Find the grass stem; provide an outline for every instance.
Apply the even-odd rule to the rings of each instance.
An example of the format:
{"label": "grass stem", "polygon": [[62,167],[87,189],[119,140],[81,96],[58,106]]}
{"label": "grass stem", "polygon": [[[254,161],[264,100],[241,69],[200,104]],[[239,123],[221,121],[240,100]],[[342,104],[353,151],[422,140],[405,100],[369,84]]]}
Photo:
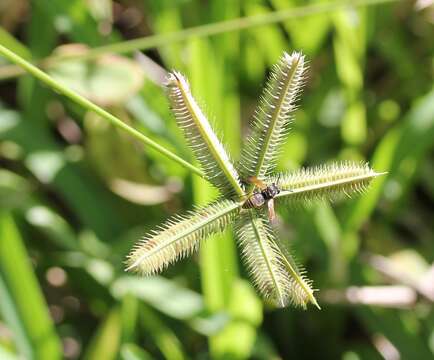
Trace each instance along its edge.
{"label": "grass stem", "polygon": [[21,67],[33,76],[53,89],[89,111],[92,111],[111,123],[114,126],[125,131],[145,145],[146,145],[189,170],[195,174],[205,178],[203,172],[193,165],[178,156],[132,127],[126,124],[121,120],[67,87],[63,85],[38,68],[0,44],[0,55],[4,56],[5,58]]}
{"label": "grass stem", "polygon": [[[83,54],[53,56],[37,61],[38,65],[45,68],[67,59],[94,59],[106,54],[113,53],[122,54],[131,53],[137,50],[143,50],[163,46],[193,38],[203,37],[268,25],[284,21],[295,18],[300,18],[312,15],[335,11],[347,7],[356,7],[376,5],[399,1],[397,0],[354,0],[350,1],[334,1],[326,3],[313,4],[281,10],[259,15],[239,18],[207,24],[189,28],[174,32],[153,35],[127,41],[96,47]],[[7,67],[7,68],[0,67],[0,80],[21,75],[24,73],[18,68]]]}

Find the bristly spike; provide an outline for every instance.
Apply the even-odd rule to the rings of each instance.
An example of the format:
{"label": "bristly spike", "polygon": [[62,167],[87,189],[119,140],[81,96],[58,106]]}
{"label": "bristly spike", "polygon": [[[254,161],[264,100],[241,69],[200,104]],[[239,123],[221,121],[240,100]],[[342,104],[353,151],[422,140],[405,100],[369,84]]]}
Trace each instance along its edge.
{"label": "bristly spike", "polygon": [[187,256],[198,248],[201,240],[214,233],[220,232],[233,222],[240,209],[240,204],[229,200],[221,200],[190,213],[184,217],[175,216],[158,229],[157,233],[153,232],[146,236],[136,244],[128,257],[126,270],[132,270],[147,275],[151,275],[160,271],[170,264],[181,258]]}
{"label": "bristly spike", "polygon": [[278,250],[270,240],[270,232],[267,224],[268,220],[256,214],[257,210],[247,210],[241,214],[240,218],[236,221],[235,228],[238,242],[244,261],[249,272],[256,287],[263,297],[269,300],[277,307],[285,307],[289,302],[289,291],[288,287],[290,283],[288,276],[282,263],[282,259]]}
{"label": "bristly spike", "polygon": [[276,160],[282,145],[286,138],[291,120],[291,116],[296,108],[296,102],[299,93],[302,87],[305,68],[305,63],[304,56],[300,53],[294,51],[291,55],[284,53],[277,65],[274,66],[258,106],[253,120],[250,126],[250,132],[241,153],[240,170],[243,179],[251,176],[255,176],[262,180],[275,168]]}
{"label": "bristly spike", "polygon": [[240,248],[243,255],[244,261],[253,279],[255,285],[264,298],[268,299],[278,307],[283,307],[291,303],[296,306],[300,306],[304,308],[308,302],[316,303],[313,293],[309,283],[300,272],[290,257],[289,252],[284,251],[281,246],[270,225],[267,216],[262,211],[252,210],[246,210],[236,222],[235,230]]}
{"label": "bristly spike", "polygon": [[288,245],[283,242],[279,237],[274,237],[273,240],[282,255],[284,265],[289,276],[291,284],[290,288],[291,290],[291,302],[295,305],[299,305],[304,308],[306,308],[307,303],[311,303],[319,309],[321,309],[314,295],[314,291],[312,288],[312,281],[306,277],[306,272],[304,268],[297,264],[297,263],[290,251]]}
{"label": "bristly spike", "polygon": [[203,169],[207,179],[220,190],[222,194],[229,195],[234,194],[238,196],[243,196],[244,192],[239,176],[232,163],[226,151],[213,130],[206,117],[198,105],[191,93],[190,88],[185,78],[178,72],[174,71],[168,75],[166,86],[168,95],[174,115],[189,145]]}
{"label": "bristly spike", "polygon": [[293,172],[277,174],[267,178],[266,182],[275,182],[282,191],[275,197],[278,198],[277,203],[282,200],[295,203],[302,202],[310,202],[323,199],[333,200],[345,194],[349,198],[351,195],[363,192],[367,189],[372,180],[383,173],[377,173],[366,163],[359,163],[347,161],[318,166],[311,168],[303,168]]}

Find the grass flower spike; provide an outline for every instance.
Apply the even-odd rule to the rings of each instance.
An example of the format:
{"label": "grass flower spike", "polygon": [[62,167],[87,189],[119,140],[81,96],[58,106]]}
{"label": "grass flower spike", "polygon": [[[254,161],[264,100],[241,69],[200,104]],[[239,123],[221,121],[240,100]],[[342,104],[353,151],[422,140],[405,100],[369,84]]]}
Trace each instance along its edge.
{"label": "grass flower spike", "polygon": [[229,200],[223,200],[192,212],[184,216],[176,216],[170,219],[158,229],[150,234],[138,243],[129,257],[127,270],[131,269],[135,269],[143,274],[148,275],[156,273],[164,268],[169,264],[188,255],[198,248],[200,240],[214,233],[217,233],[223,230],[234,221],[235,216],[239,213],[239,207],[237,203]]}
{"label": "grass flower spike", "polygon": [[178,125],[182,130],[186,139],[203,169],[207,179],[223,193],[234,193],[238,195],[243,195],[243,191],[238,174],[228,156],[225,149],[212,129],[210,124],[190,92],[189,86],[187,82],[181,74],[177,72],[173,72],[169,74],[167,83],[168,95]]}
{"label": "grass flower spike", "polygon": [[159,272],[171,263],[190,254],[200,246],[200,242],[212,234],[220,232],[233,225],[234,231],[243,259],[257,289],[265,299],[279,308],[291,304],[305,308],[310,302],[319,308],[312,286],[303,269],[297,265],[286,243],[276,235],[272,226],[274,215],[274,200],[278,204],[306,203],[322,199],[333,200],[342,195],[349,196],[362,192],[367,188],[372,179],[379,175],[367,165],[350,162],[334,163],[287,173],[273,173],[279,152],[286,138],[301,89],[306,66],[304,56],[296,51],[290,55],[285,52],[272,71],[250,127],[249,134],[242,150],[238,170],[235,166],[191,93],[188,83],[178,71],[170,73],[167,80],[167,92],[175,118],[206,177],[221,193],[221,198],[209,205],[182,216],[174,216],[159,228],[148,234],[135,245],[127,259],[127,270],[149,275]]}
{"label": "grass flower spike", "polygon": [[243,149],[240,163],[242,175],[246,178],[252,176],[262,179],[274,169],[277,157],[288,132],[291,121],[291,114],[295,111],[297,98],[301,90],[305,68],[305,62],[304,57],[301,53],[295,52],[290,55],[285,53],[274,67],[272,71],[268,82],[255,113],[251,126],[251,130],[249,135],[246,140],[246,145]]}

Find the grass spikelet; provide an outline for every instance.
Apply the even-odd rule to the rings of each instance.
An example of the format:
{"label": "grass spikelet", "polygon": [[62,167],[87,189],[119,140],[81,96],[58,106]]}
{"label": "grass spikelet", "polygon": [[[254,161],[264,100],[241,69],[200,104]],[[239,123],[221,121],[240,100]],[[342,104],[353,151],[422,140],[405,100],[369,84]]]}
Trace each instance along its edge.
{"label": "grass spikelet", "polygon": [[278,174],[267,179],[267,181],[276,183],[283,191],[277,196],[280,200],[308,202],[324,199],[334,200],[345,195],[348,197],[355,194],[364,192],[375,177],[381,175],[370,168],[367,163],[357,163],[349,161],[346,162],[334,163],[326,165],[322,165],[310,168],[303,168],[293,172]]}
{"label": "grass spikelet", "polygon": [[310,302],[319,307],[313,295],[313,291],[311,287],[311,281],[306,278],[303,271],[297,266],[287,247],[275,235],[269,223],[267,215],[262,210],[249,210],[242,213],[240,218],[237,222],[235,228],[236,233],[246,267],[250,273],[254,283],[261,295],[280,308],[286,306],[290,303],[303,308]]}
{"label": "grass spikelet", "polygon": [[284,266],[282,256],[273,239],[273,234],[267,219],[262,216],[257,216],[257,210],[248,210],[242,213],[241,217],[237,222],[235,226],[235,230],[244,261],[249,272],[256,287],[263,297],[269,300],[275,305],[279,307],[285,307],[289,302],[289,287],[290,281]]}
{"label": "grass spikelet", "polygon": [[245,142],[241,156],[240,169],[243,178],[247,178],[250,176],[255,176],[262,179],[274,169],[276,164],[276,159],[283,143],[286,138],[291,120],[291,114],[297,108],[295,104],[302,86],[305,67],[304,56],[300,53],[294,51],[291,55],[284,53],[280,60],[274,67],[269,78],[250,127],[251,127],[250,133]]}
{"label": "grass spikelet", "polygon": [[306,309],[306,305],[310,302],[319,309],[321,309],[314,296],[314,291],[312,287],[312,281],[306,277],[304,268],[298,264],[290,251],[289,246],[284,243],[282,239],[278,237],[274,237],[274,240],[279,250],[283,256],[283,263],[289,275],[291,284],[290,287],[290,298],[292,305],[299,306]]}
{"label": "grass spikelet", "polygon": [[240,204],[229,200],[221,200],[183,216],[176,216],[170,219],[159,228],[147,235],[135,245],[127,259],[127,265],[126,270],[130,270],[138,272],[144,275],[151,275],[162,270],[170,264],[189,255],[199,247],[200,241],[212,234],[223,231],[234,219],[238,213],[240,208]]}
{"label": "grass spikelet", "polygon": [[241,197],[244,193],[238,175],[226,151],[213,130],[206,117],[191,94],[189,85],[183,76],[178,72],[173,72],[168,75],[167,85],[168,95],[178,126],[182,129],[184,136],[204,171],[206,178],[224,194],[235,194]]}

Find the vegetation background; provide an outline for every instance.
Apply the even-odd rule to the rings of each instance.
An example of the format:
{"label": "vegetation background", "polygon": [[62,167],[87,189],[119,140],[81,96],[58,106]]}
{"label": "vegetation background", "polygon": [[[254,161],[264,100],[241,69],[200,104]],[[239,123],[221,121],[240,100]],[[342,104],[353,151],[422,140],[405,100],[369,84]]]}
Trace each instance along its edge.
{"label": "vegetation background", "polygon": [[[283,0],[86,0],[0,0],[0,43],[28,60],[43,59],[54,54],[79,54],[81,59],[39,63],[53,76],[188,161],[194,161],[177,129],[159,82],[162,68],[181,70],[190,80],[194,95],[202,99],[235,159],[239,153],[242,135],[270,68],[284,51],[301,50],[310,58],[310,69],[300,107],[279,164],[281,171],[341,159],[368,161],[376,171],[388,171],[387,175],[375,180],[366,195],[331,206],[323,202],[304,209],[279,209],[283,221],[280,232],[294,250],[316,286],[322,310],[272,309],[263,304],[250,284],[239,261],[231,233],[209,239],[197,256],[171,267],[160,276],[145,279],[123,272],[124,257],[137,239],[172,214],[186,211],[213,198],[216,194],[203,180],[82,108],[0,59],[0,359],[29,359],[239,359],[432,359],[434,355],[434,231],[433,210],[434,188],[434,99],[433,76],[434,52],[434,7],[432,1],[350,1],[352,6],[341,7],[343,2]],[[180,30],[244,16],[251,20],[220,25],[218,35],[206,36],[207,27],[183,34]],[[252,16],[267,15],[274,23],[256,28]],[[88,50],[85,46],[101,49],[102,57],[84,60]],[[279,11],[294,8],[289,16],[279,19]],[[144,49],[148,57],[138,57],[134,50]],[[124,42],[146,36],[144,42]]]}

